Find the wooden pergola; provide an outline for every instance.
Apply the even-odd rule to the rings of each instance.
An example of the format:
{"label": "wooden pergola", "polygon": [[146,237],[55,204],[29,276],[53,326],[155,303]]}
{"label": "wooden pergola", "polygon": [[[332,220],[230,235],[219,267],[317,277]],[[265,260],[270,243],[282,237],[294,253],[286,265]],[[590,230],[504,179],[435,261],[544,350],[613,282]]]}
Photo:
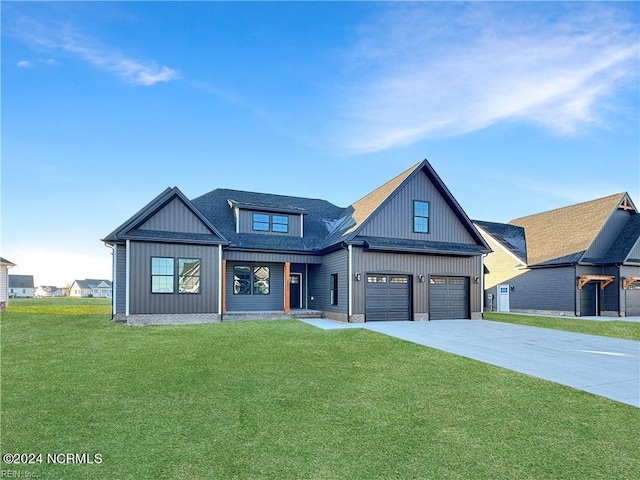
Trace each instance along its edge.
{"label": "wooden pergola", "polygon": [[592,281],[596,281],[600,282],[600,287],[603,291],[607,286],[614,281],[614,276],[604,275],[583,275],[578,278],[578,289],[582,289],[586,284]]}
{"label": "wooden pergola", "polygon": [[635,275],[637,276],[633,276],[625,277],[623,280],[623,289],[627,289],[631,284],[635,282],[640,281],[640,275]]}

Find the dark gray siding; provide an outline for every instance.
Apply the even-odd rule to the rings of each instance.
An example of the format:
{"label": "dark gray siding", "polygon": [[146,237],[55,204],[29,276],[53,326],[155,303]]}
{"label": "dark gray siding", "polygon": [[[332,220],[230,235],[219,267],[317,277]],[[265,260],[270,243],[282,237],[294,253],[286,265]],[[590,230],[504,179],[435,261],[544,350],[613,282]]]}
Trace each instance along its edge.
{"label": "dark gray siding", "polygon": [[[279,311],[284,310],[284,265],[265,262],[243,262],[227,261],[226,274],[226,306],[227,312],[240,311]],[[237,295],[233,293],[234,277],[234,266],[265,266],[269,267],[269,294],[263,295]]]}
{"label": "dark gray siding", "polygon": [[115,300],[115,309],[114,313],[125,314],[126,302],[126,249],[125,245],[116,245],[114,252],[115,271],[114,278],[114,289],[113,293]]}
{"label": "dark gray siding", "polygon": [[[481,300],[481,283],[475,283],[475,277],[482,276],[482,260],[480,256],[472,257],[457,257],[391,253],[367,252],[359,248],[354,247],[354,273],[361,272],[363,280],[358,282],[354,282],[354,295],[353,314],[365,313],[365,273],[394,273],[412,275],[413,281],[413,313],[429,313],[429,285],[428,280],[430,275],[459,276],[468,277],[470,281],[470,306],[471,312],[480,312]],[[419,275],[424,275],[426,282],[419,282]]]}
{"label": "dark gray siding", "polygon": [[609,267],[605,267],[603,273],[605,275],[610,275],[614,277],[614,281],[605,288],[601,293],[601,298],[602,302],[601,307],[601,312],[619,312],[620,304],[620,295],[621,283],[619,277],[618,267],[611,266]]}
{"label": "dark gray siding", "polygon": [[[476,243],[472,237],[447,203],[425,174],[420,172],[402,189],[391,200],[386,206],[381,209],[361,231],[359,235],[368,236],[414,239],[444,242],[463,243]],[[429,233],[413,233],[413,204],[413,200],[429,201]]]}
{"label": "dark gray siding", "polygon": [[[639,283],[635,283],[633,288],[620,292],[620,312],[624,312],[625,315],[637,315],[636,310],[636,304],[640,301],[637,296],[640,296],[640,291],[634,289]],[[620,266],[620,278],[640,275],[640,266],[636,267],[630,266]]]}
{"label": "dark gray siding", "polygon": [[323,259],[322,257],[311,255],[305,255],[281,253],[265,253],[257,252],[235,251],[224,251],[223,258],[229,261],[244,261],[249,262],[254,261],[280,263],[288,262],[297,263],[322,263]]}
{"label": "dark gray siding", "polygon": [[[308,268],[309,275],[308,280],[308,308],[325,311],[348,314],[348,254],[347,250],[344,249],[325,255],[324,260],[322,265],[309,265]],[[331,274],[338,274],[338,305],[330,305]]]}
{"label": "dark gray siding", "polygon": [[[217,313],[218,277],[218,247],[177,244],[130,242],[131,253],[130,276],[131,285],[130,294],[130,314],[177,313],[181,314],[198,313]],[[201,258],[200,294],[151,294],[151,259],[155,256],[166,257]]]}
{"label": "dark gray siding", "polygon": [[[514,289],[510,291],[510,309],[575,312],[576,292],[577,288],[576,275],[574,267],[559,267],[557,268],[533,269],[521,275],[500,283],[512,285]],[[495,294],[495,288],[491,291]]]}
{"label": "dark gray siding", "polygon": [[616,210],[609,218],[586,252],[583,258],[599,258],[605,256],[612,244],[616,239],[629,219],[630,215],[629,212],[622,210]]}
{"label": "dark gray siding", "polygon": [[141,230],[150,230],[205,234],[210,233],[209,229],[185,206],[181,200],[176,198],[138,228]]}
{"label": "dark gray siding", "polygon": [[[301,229],[301,220],[300,215],[295,215],[283,213],[276,213],[264,212],[240,209],[239,212],[239,233],[257,233],[271,235],[295,236],[300,237]],[[253,213],[260,213],[268,215],[288,216],[288,232],[286,233],[266,231],[253,231]]]}

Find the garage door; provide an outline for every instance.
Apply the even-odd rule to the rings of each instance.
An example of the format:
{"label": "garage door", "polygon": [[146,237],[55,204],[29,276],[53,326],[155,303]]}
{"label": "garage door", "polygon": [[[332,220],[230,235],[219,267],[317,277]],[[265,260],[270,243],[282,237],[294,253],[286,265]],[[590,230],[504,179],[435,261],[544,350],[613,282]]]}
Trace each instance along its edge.
{"label": "garage door", "polygon": [[408,276],[396,275],[385,275],[367,274],[366,283],[366,321],[402,321],[410,320],[410,284]]}
{"label": "garage door", "polygon": [[626,291],[626,297],[625,301],[626,305],[626,316],[640,316],[640,282],[635,282],[630,285]]}
{"label": "garage door", "polygon": [[469,278],[465,277],[458,277],[432,276],[430,280],[429,294],[430,302],[429,320],[447,319],[465,319],[470,318],[469,311]]}

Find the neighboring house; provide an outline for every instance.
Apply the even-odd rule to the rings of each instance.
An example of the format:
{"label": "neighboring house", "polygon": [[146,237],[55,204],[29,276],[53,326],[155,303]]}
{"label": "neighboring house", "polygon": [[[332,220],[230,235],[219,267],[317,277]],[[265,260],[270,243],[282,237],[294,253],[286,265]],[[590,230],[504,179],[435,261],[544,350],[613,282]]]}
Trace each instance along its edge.
{"label": "neighboring house", "polygon": [[53,297],[62,297],[66,295],[63,289],[55,286],[40,286],[36,288],[34,295],[36,298]]}
{"label": "neighboring house", "polygon": [[9,287],[9,298],[33,298],[35,289],[34,288],[34,280],[32,275],[8,275]]}
{"label": "neighboring house", "polygon": [[69,296],[74,297],[93,297],[110,298],[112,295],[112,282],[108,280],[98,279],[86,279],[84,280],[75,280],[69,289]]}
{"label": "neighboring house", "polygon": [[485,285],[487,296],[487,307],[498,311],[531,312],[577,316],[623,316],[640,315],[640,215],[627,193],[620,193],[606,197],[513,220],[507,224],[479,221],[475,221],[476,226],[494,252],[485,258]]}
{"label": "neighboring house", "polygon": [[218,189],[192,200],[187,199],[178,188],[168,188],[103,240],[113,251],[114,283],[113,309],[114,319],[132,324],[205,322],[245,318],[278,318],[303,315],[307,311],[340,321],[357,322],[381,320],[432,320],[444,318],[480,318],[482,309],[482,289],[483,255],[491,250],[429,163],[425,161],[415,165],[348,207],[343,209],[323,200],[222,189]]}
{"label": "neighboring house", "polygon": [[9,300],[8,289],[8,269],[15,266],[12,262],[0,256],[0,312],[5,310]]}

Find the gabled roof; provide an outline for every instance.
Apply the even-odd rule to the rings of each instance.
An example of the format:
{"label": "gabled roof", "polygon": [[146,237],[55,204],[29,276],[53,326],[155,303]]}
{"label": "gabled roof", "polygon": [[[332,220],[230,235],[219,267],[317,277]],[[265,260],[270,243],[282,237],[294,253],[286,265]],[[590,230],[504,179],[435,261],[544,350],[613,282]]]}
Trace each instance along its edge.
{"label": "gabled roof", "polygon": [[15,264],[8,260],[2,257],[0,257],[0,264],[1,264],[9,266],[15,266]]}
{"label": "gabled roof", "polygon": [[611,246],[609,250],[602,260],[603,263],[620,264],[627,262],[634,263],[640,263],[640,258],[631,258],[631,254],[635,246],[640,243],[640,214],[634,214],[629,220]]}
{"label": "gabled roof", "polygon": [[589,247],[600,232],[611,215],[625,200],[629,200],[627,193],[620,193],[610,196],[511,220],[510,224],[524,228],[526,235],[527,261],[528,265],[545,264],[557,264],[561,260],[565,263],[573,263],[579,260],[582,255]]}
{"label": "gabled roof", "polygon": [[[226,239],[216,228],[184,195],[176,186],[165,190],[123,224],[114,231],[101,240],[106,243],[115,243],[127,240],[144,240],[153,241],[170,240],[175,242],[222,244],[227,243]],[[151,230],[139,230],[137,229],[176,198],[209,230],[210,234],[174,232]]]}
{"label": "gabled roof", "polygon": [[413,166],[353,204],[350,208],[352,223],[345,223],[343,228],[347,228],[342,232],[343,240],[348,242],[355,240],[359,233],[372,218],[410,181],[417,175],[423,172],[442,196],[461,223],[478,245],[482,247],[482,252],[487,253],[492,250],[477,230],[467,215],[428,161],[426,159]]}
{"label": "gabled roof", "polygon": [[34,288],[34,280],[32,275],[8,275],[8,284],[9,288]]}
{"label": "gabled roof", "polygon": [[350,208],[350,216],[354,222],[341,234],[346,235],[351,234],[350,237],[353,237],[381,206],[388,201],[391,197],[408,178],[422,166],[424,161],[414,165],[365,196],[353,203]]}
{"label": "gabled roof", "polygon": [[489,235],[500,245],[525,265],[527,261],[527,248],[525,236],[525,231],[523,227],[508,224],[474,220],[475,224]]}
{"label": "gabled roof", "polygon": [[79,288],[84,289],[90,289],[92,290],[96,288],[105,288],[99,285],[104,282],[107,288],[112,288],[112,284],[110,280],[102,279],[85,279],[83,280],[75,280],[73,283],[77,284]]}

